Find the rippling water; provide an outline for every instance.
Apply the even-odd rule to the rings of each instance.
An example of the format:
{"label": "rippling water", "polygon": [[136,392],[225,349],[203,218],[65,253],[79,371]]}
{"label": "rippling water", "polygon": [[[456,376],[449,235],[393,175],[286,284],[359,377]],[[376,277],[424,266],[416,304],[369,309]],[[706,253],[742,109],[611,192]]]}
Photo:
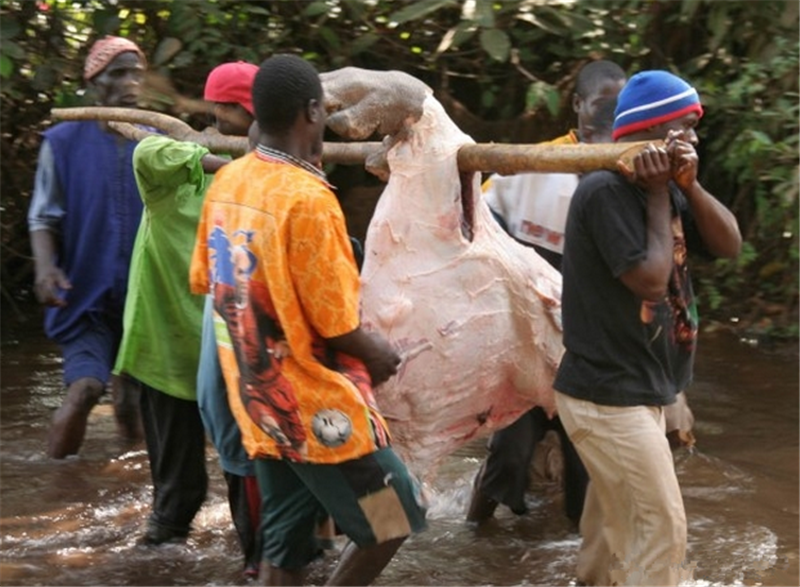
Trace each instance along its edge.
{"label": "rippling water", "polygon": [[[54,462],[43,455],[50,414],[61,403],[60,359],[56,348],[38,335],[38,326],[3,344],[0,435],[0,585],[243,585],[238,548],[228,513],[224,483],[212,448],[207,449],[212,488],[187,544],[147,548],[134,544],[149,510],[150,490],[147,456],[143,446],[123,446],[116,441],[111,406],[103,403],[93,411],[81,456]],[[697,562],[695,585],[799,585],[798,579],[798,361],[796,349],[767,352],[722,334],[703,335],[695,382],[688,395],[696,417],[697,451],[675,453],[689,520],[690,560]],[[559,492],[552,482],[538,480],[529,495],[530,513],[518,518],[501,506],[494,521],[476,530],[463,522],[470,485],[484,451],[482,441],[464,447],[445,462],[429,491],[431,497],[430,526],[427,532],[409,539],[378,580],[377,585],[574,585],[575,558],[580,539],[562,512]],[[336,560],[335,550],[313,567],[309,580],[320,585]]]}

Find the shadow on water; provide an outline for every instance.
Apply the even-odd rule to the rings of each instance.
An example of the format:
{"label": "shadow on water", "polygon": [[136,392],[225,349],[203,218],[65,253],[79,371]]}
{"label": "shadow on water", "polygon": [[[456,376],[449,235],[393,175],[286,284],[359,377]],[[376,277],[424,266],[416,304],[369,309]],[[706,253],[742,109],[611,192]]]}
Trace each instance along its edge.
{"label": "shadow on water", "polygon": [[[225,498],[225,488],[212,447],[207,452],[212,487],[187,544],[147,548],[135,544],[149,509],[150,487],[147,456],[142,445],[124,446],[116,441],[110,404],[103,403],[94,410],[81,456],[57,462],[45,458],[43,448],[51,412],[61,403],[60,360],[57,349],[32,330],[3,343],[0,441],[0,585],[236,585],[245,583]],[[696,381],[688,393],[696,418],[697,451],[675,453],[689,520],[690,560],[697,562],[696,585],[798,585],[798,366],[797,347],[769,352],[749,346],[724,333],[704,335],[698,357]],[[483,454],[483,441],[463,447],[443,464],[430,491],[429,531],[409,539],[375,584],[384,585],[574,585],[574,564],[580,538],[561,511],[561,496],[552,482],[538,480],[529,496],[530,514],[518,517],[501,507],[491,522],[476,530],[463,522],[470,486]],[[311,570],[310,582],[320,585],[337,558],[334,550]]]}

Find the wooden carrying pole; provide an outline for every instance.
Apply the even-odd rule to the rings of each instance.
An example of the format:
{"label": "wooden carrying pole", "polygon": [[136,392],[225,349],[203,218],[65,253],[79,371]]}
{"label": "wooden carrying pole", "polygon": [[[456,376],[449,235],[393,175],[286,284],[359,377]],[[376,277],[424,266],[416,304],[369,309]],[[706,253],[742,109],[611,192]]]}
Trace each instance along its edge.
{"label": "wooden carrying pole", "polygon": [[[506,144],[466,144],[459,150],[457,159],[460,171],[495,172],[505,175],[528,172],[582,173],[599,169],[616,169],[619,161],[629,162],[648,142],[581,144],[576,145]],[[52,117],[61,120],[97,120],[108,121],[113,128],[128,138],[139,140],[154,132],[134,125],[142,125],[158,129],[174,139],[198,143],[208,148],[212,152],[240,156],[249,151],[246,137],[233,137],[219,134],[215,129],[197,131],[181,120],[159,112],[126,108],[104,107],[79,107],[75,108],[58,108],[50,110]],[[323,148],[323,160],[327,163],[354,165],[363,165],[369,156],[377,155],[383,146],[378,142],[325,142]]]}

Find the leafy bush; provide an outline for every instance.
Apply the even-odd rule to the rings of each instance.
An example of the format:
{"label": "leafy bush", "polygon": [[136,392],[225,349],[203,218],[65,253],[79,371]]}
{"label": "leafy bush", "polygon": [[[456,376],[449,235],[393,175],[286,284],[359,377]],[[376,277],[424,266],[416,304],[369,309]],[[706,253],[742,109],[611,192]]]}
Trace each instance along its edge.
{"label": "leafy bush", "polygon": [[[145,106],[177,115],[200,126],[202,81],[213,66],[225,60],[241,59],[257,63],[272,52],[295,52],[313,61],[321,71],[344,66],[404,70],[429,84],[463,130],[479,141],[535,142],[561,134],[573,124],[569,95],[577,72],[588,59],[602,57],[614,60],[631,74],[642,69],[667,68],[691,80],[700,92],[706,112],[700,128],[701,181],[736,213],[746,241],[743,253],[736,261],[701,265],[695,271],[703,316],[781,334],[796,335],[798,298],[798,7],[797,1],[719,2],[708,0],[499,1],[485,0],[317,0],[311,1],[167,0],[5,0],[0,7],[0,62],[2,133],[2,294],[7,306],[30,298],[31,264],[25,221],[39,141],[38,132],[50,124],[49,108],[77,105],[89,99],[81,91],[81,65],[91,41],[107,32],[130,37],[144,47],[151,63]],[[348,171],[344,176],[364,177]]]}

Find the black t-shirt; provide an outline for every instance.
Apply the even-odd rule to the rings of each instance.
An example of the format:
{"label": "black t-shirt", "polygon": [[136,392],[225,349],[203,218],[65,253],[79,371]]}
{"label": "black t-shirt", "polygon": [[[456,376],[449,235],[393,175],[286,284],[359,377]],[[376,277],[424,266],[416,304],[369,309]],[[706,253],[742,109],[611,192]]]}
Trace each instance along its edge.
{"label": "black t-shirt", "polygon": [[691,382],[697,330],[697,312],[686,260],[687,242],[693,246],[700,244],[685,197],[676,186],[670,184],[675,242],[675,264],[666,296],[659,302],[648,302],[638,297],[618,278],[646,256],[646,194],[617,173],[599,170],[583,177],[571,201],[565,235],[562,305],[565,352],[553,386],[562,393],[599,404],[616,406],[665,405],[675,402],[675,394]]}

